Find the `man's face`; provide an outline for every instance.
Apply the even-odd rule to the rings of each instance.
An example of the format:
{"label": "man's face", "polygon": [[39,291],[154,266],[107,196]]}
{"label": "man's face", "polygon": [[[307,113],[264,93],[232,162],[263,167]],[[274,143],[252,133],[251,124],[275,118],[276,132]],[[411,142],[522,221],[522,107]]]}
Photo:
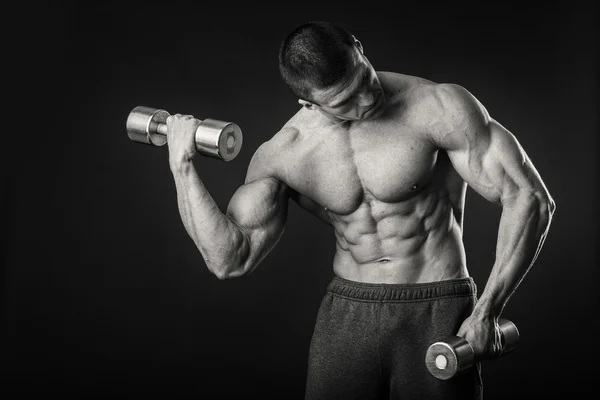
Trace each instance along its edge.
{"label": "man's face", "polygon": [[313,105],[321,109],[324,113],[341,120],[360,120],[369,119],[376,116],[383,107],[385,103],[385,98],[383,94],[383,90],[375,71],[372,66],[363,54],[360,47],[353,49],[357,52],[354,58],[354,65],[348,76],[338,83],[325,89],[317,89],[312,92]]}

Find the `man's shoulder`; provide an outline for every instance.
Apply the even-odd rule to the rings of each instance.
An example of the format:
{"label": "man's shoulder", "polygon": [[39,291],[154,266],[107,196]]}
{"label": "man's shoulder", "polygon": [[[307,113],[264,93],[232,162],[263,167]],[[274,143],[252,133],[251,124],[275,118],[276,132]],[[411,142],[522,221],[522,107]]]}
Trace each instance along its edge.
{"label": "man's shoulder", "polygon": [[407,74],[384,70],[378,70],[377,74],[380,79],[386,80],[395,81],[399,83],[408,85],[434,83],[436,83],[426,78],[414,75]]}
{"label": "man's shoulder", "polygon": [[407,90],[404,98],[416,113],[429,116],[431,118],[455,118],[474,112],[473,108],[476,104],[475,99],[469,91],[459,84],[451,83],[422,82],[416,84]]}
{"label": "man's shoulder", "polygon": [[417,76],[388,71],[377,71],[377,75],[384,89],[390,92],[402,93],[411,92],[417,90],[423,90],[430,89],[437,84],[437,83],[425,78]]}
{"label": "man's shoulder", "polygon": [[481,103],[463,86],[453,83],[440,83],[417,89],[412,99],[412,120],[427,134],[429,139],[443,148],[450,146],[449,141],[453,141],[462,137],[464,132],[473,130],[486,124],[489,119],[489,115]]}
{"label": "man's shoulder", "polygon": [[248,179],[253,180],[264,178],[274,178],[283,182],[284,178],[285,161],[287,156],[293,147],[299,134],[299,130],[292,125],[286,125],[268,139],[260,144],[252,156],[248,169]]}
{"label": "man's shoulder", "polygon": [[444,99],[450,100],[454,98],[460,99],[461,96],[468,95],[468,91],[459,84],[450,82],[436,82],[423,77],[387,71],[378,71],[377,74],[384,88],[394,92],[401,92],[409,96],[416,101],[422,100],[427,101]]}
{"label": "man's shoulder", "polygon": [[428,79],[416,76],[384,71],[379,71],[378,76],[385,91],[389,93],[390,99],[392,99],[405,110],[410,110],[419,114],[424,111],[431,116],[431,112],[440,111],[443,106],[442,98],[448,98],[453,90],[452,84],[435,82]]}

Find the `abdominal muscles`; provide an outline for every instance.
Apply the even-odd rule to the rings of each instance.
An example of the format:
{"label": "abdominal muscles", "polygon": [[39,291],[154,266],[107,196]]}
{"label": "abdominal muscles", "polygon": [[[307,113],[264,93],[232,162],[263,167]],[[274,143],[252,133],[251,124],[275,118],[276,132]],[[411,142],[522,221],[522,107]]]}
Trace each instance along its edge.
{"label": "abdominal muscles", "polygon": [[462,227],[456,219],[446,189],[438,187],[430,187],[406,200],[395,203],[385,203],[366,193],[360,206],[350,215],[331,215],[336,237],[337,248],[334,263],[334,272],[340,277],[356,281],[378,283],[417,283],[464,277],[467,276],[465,255],[462,243]]}

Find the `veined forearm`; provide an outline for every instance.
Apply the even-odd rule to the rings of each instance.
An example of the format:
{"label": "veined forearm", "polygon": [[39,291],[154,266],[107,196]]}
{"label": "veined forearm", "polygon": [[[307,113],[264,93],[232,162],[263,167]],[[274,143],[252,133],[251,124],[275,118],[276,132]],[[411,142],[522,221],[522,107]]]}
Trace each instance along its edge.
{"label": "veined forearm", "polygon": [[172,168],[176,189],[178,206],[182,221],[186,230],[200,251],[209,269],[220,278],[225,276],[231,271],[236,269],[244,263],[244,259],[248,257],[249,245],[241,229],[222,213],[199,177],[191,161]]}
{"label": "veined forearm", "polygon": [[504,205],[500,221],[495,262],[485,287],[475,309],[474,314],[499,316],[508,300],[537,258],[545,240],[551,221],[554,210],[554,203],[545,196],[529,193],[523,193]]}

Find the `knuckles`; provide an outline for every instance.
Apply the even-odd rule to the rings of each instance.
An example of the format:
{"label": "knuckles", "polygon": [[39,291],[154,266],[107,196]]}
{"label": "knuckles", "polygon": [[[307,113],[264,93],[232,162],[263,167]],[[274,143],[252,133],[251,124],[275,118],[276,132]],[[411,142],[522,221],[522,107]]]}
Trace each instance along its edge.
{"label": "knuckles", "polygon": [[166,118],[166,124],[170,126],[177,124],[177,125],[186,126],[195,126],[199,124],[200,122],[191,115],[173,114],[175,115],[171,115]]}

